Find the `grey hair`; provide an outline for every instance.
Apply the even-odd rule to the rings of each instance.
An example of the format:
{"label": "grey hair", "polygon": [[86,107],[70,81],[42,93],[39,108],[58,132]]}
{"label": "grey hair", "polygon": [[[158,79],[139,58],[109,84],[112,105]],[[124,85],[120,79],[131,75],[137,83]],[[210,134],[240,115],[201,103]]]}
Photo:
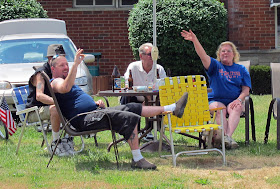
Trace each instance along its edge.
{"label": "grey hair", "polygon": [[145,53],[145,50],[144,50],[146,46],[151,47],[153,47],[153,44],[151,43],[146,43],[142,44],[139,48],[139,54],[141,54]]}

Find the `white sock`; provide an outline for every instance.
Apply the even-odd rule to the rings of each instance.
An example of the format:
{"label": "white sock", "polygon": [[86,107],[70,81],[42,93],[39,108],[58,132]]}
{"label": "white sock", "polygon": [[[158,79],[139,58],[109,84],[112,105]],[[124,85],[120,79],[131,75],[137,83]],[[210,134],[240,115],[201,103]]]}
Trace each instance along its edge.
{"label": "white sock", "polygon": [[52,135],[53,141],[57,141],[55,140],[59,139],[59,132],[56,132],[52,131]]}
{"label": "white sock", "polygon": [[176,103],[175,103],[168,105],[164,106],[164,111],[172,111],[173,112],[174,111],[176,107]]}
{"label": "white sock", "polygon": [[137,150],[133,150],[131,151],[133,156],[133,160],[136,162],[142,159],[143,157],[140,151],[140,149],[135,149]]}

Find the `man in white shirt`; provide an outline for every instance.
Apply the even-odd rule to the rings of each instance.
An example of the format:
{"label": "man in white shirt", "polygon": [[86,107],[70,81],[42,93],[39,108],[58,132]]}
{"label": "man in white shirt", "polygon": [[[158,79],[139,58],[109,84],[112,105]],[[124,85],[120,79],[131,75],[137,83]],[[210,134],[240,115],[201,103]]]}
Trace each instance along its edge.
{"label": "man in white shirt", "polygon": [[[127,84],[128,82],[129,75],[131,70],[133,81],[133,86],[149,86],[150,83],[156,83],[153,69],[153,61],[151,55],[153,44],[149,43],[144,43],[146,44],[142,44],[139,48],[139,53],[140,61],[137,61],[130,63],[124,75],[124,77],[126,81]],[[142,96],[136,96],[134,97],[122,97],[120,101],[121,104],[125,104],[129,102],[133,102],[142,103],[144,102],[144,97]],[[157,64],[156,66],[157,72],[157,77],[161,78],[165,78],[166,77],[166,73],[164,69],[161,65]],[[149,133],[146,138],[149,139],[153,139],[153,134]]]}
{"label": "man in white shirt", "polygon": [[[139,53],[140,61],[137,61],[130,63],[124,75],[125,80],[127,81],[129,77],[129,71],[131,70],[133,81],[133,86],[147,86],[151,83],[155,83],[154,78],[154,73],[152,69],[153,67],[153,61],[151,56],[151,52],[153,45],[150,43],[145,43],[139,47]],[[164,78],[166,77],[166,73],[164,69],[161,65],[157,64],[156,67],[158,73],[158,77],[160,78]],[[137,102],[141,103],[144,101],[144,97],[140,97],[138,96],[136,100],[136,98],[132,98],[131,97],[130,102]],[[127,102],[125,98],[121,98],[121,104],[126,104]]]}

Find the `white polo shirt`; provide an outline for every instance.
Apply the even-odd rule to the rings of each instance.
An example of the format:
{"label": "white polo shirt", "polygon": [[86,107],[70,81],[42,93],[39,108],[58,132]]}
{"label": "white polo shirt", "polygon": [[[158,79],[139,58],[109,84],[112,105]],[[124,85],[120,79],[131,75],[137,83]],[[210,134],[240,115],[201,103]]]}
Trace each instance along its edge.
{"label": "white polo shirt", "polygon": [[[128,81],[129,75],[129,70],[131,70],[132,74],[133,82],[133,86],[148,86],[149,83],[153,82],[154,78],[154,75],[153,70],[149,70],[151,71],[148,73],[144,70],[142,65],[142,61],[137,61],[130,63],[124,75],[126,82],[127,85]],[[159,71],[159,76],[160,78],[164,78],[166,77],[166,73],[164,69],[161,65],[157,64],[156,67]]]}
{"label": "white polo shirt", "polygon": [[[133,86],[148,86],[149,83],[154,83],[153,81],[155,77],[154,76],[153,70],[150,70],[148,74],[145,70],[144,70],[142,65],[142,61],[140,60],[141,61],[137,61],[130,63],[124,75],[125,81],[126,81],[126,85],[128,85],[129,71],[130,70],[131,70],[133,81]],[[160,78],[164,78],[166,77],[166,73],[164,69],[161,65],[157,64],[156,67],[158,69],[159,75]],[[137,100],[142,102],[144,101],[144,97],[142,96],[137,96]]]}

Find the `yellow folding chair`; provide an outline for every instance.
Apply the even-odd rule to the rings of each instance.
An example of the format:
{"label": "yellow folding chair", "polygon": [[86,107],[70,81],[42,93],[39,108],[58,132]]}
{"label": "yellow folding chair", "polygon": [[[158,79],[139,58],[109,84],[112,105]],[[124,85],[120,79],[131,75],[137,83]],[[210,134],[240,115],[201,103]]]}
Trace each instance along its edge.
{"label": "yellow folding chair", "polygon": [[[171,112],[167,113],[163,120],[160,134],[159,149],[159,153],[161,157],[162,137],[164,133],[164,129],[168,130],[170,134],[170,142],[173,164],[175,167],[177,157],[182,154],[192,155],[196,155],[207,154],[210,152],[215,151],[221,154],[223,158],[223,164],[226,165],[225,150],[224,138],[223,119],[221,115],[221,125],[215,124],[211,120],[210,111],[214,111],[213,121],[215,119],[216,111],[218,110],[222,112],[222,108],[214,109],[209,110],[209,109],[206,80],[204,76],[200,75],[195,75],[191,76],[184,76],[172,77],[161,79],[159,89],[160,104],[163,106],[174,103],[179,100],[182,95],[186,92],[188,92],[188,100],[182,119],[170,114]],[[210,133],[208,137],[207,149],[202,149],[187,151],[182,151],[175,154],[172,132],[180,134],[199,132],[198,133],[209,131]],[[211,140],[212,142],[213,131],[220,129],[222,134],[222,150],[212,147]]]}

